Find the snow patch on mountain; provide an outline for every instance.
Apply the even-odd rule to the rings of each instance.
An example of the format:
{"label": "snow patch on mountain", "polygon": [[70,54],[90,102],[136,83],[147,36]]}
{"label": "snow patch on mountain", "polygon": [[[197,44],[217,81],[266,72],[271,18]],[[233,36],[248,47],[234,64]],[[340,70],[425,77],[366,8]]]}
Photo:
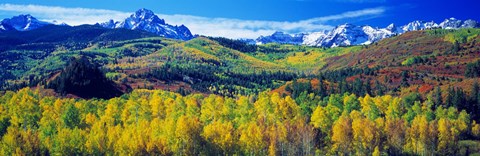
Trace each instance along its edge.
{"label": "snow patch on mountain", "polygon": [[312,46],[317,45],[318,42],[322,42],[318,39],[322,39],[326,37],[328,32],[329,31],[321,31],[319,32],[315,32],[307,34],[304,36],[302,44],[307,45],[308,45]]}

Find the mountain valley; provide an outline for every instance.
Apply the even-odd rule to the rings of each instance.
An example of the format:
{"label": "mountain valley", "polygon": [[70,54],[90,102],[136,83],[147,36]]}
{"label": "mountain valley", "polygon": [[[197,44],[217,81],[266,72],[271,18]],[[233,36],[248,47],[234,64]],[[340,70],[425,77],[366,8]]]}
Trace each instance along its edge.
{"label": "mountain valley", "polygon": [[16,16],[2,20],[0,24],[0,155],[467,155],[480,153],[480,26],[477,21],[449,18],[440,23],[421,21],[414,21],[402,26],[391,24],[384,28],[378,28],[367,25],[341,24],[330,30],[294,34],[278,31],[268,36],[261,36],[256,39],[236,39],[192,34],[187,25],[171,25],[148,9],[139,9],[124,20],[72,26],[65,24],[43,22],[28,14]]}

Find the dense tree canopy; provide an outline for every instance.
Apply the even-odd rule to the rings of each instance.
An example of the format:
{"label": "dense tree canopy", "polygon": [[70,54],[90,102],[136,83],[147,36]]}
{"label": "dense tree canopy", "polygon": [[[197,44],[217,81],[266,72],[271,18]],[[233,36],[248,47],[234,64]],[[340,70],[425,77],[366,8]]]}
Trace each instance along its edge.
{"label": "dense tree canopy", "polygon": [[[26,88],[16,92],[7,92],[0,96],[1,141],[0,152],[4,155],[22,154],[31,155],[35,154],[72,155],[78,154],[107,155],[169,155],[173,154],[190,155],[228,155],[235,154],[248,155],[252,154],[259,155],[382,155],[388,154],[395,155],[459,155],[474,151],[474,145],[461,140],[479,137],[480,129],[476,121],[465,111],[441,105],[434,109],[432,100],[413,101],[387,95],[373,97],[369,95],[358,97],[353,94],[332,94],[323,98],[313,95],[298,97],[309,100],[295,99],[275,93],[263,92],[251,97],[240,96],[236,99],[214,95],[193,94],[184,96],[177,93],[158,90],[134,90],[132,93],[108,100],[94,99],[89,100],[58,98],[41,95],[37,89]],[[307,106],[313,109],[302,109]]]}

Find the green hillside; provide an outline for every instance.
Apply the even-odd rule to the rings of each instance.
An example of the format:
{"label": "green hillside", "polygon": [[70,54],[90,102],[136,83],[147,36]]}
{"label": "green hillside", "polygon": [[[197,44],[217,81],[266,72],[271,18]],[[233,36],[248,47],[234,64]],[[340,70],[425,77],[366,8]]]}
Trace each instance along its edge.
{"label": "green hillside", "polygon": [[[434,30],[410,32],[399,36],[383,40],[373,45],[329,48],[282,44],[249,45],[239,41],[221,38],[201,37],[188,41],[181,41],[157,37],[145,37],[150,35],[142,32],[119,29],[110,30],[94,26],[84,26],[75,27],[52,26],[29,32],[16,32],[1,34],[0,38],[16,41],[14,37],[30,39],[3,47],[0,57],[4,60],[0,64],[1,70],[5,71],[0,80],[4,89],[16,89],[28,86],[44,85],[67,65],[72,58],[82,55],[87,57],[101,68],[108,78],[128,88],[152,88],[176,91],[180,90],[184,93],[196,92],[205,93],[212,93],[229,96],[246,95],[277,88],[296,78],[316,78],[321,77],[334,86],[339,86],[353,81],[359,78],[361,82],[382,89],[384,93],[401,94],[417,90],[426,94],[436,86],[446,89],[449,84],[458,83],[469,86],[461,81],[468,80],[464,73],[469,63],[473,66],[478,57],[478,29],[444,30]],[[51,33],[63,30],[68,34]],[[341,77],[331,76],[347,72]]]}

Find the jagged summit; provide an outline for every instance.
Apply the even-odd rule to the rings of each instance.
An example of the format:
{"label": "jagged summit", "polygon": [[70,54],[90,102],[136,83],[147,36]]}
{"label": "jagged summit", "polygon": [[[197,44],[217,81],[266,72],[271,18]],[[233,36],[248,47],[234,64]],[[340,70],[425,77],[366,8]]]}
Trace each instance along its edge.
{"label": "jagged summit", "polygon": [[165,20],[161,19],[150,10],[143,8],[138,10],[135,13],[130,16],[130,19],[134,21],[135,22],[147,22],[151,24],[159,24],[166,25]]}
{"label": "jagged summit", "polygon": [[15,16],[11,18],[7,18],[1,21],[0,26],[0,31],[7,31],[12,30],[23,31],[27,31],[35,29],[48,25],[52,24],[51,23],[40,21],[34,17],[29,14],[20,14],[22,15]]}
{"label": "jagged summit", "polygon": [[153,11],[143,8],[138,10],[131,15],[123,21],[120,22],[111,20],[98,24],[106,28],[122,28],[134,30],[141,30],[151,32],[164,37],[184,40],[188,40],[194,38],[190,31],[187,27],[183,25],[179,26],[174,26],[166,23],[164,19],[159,18]]}

